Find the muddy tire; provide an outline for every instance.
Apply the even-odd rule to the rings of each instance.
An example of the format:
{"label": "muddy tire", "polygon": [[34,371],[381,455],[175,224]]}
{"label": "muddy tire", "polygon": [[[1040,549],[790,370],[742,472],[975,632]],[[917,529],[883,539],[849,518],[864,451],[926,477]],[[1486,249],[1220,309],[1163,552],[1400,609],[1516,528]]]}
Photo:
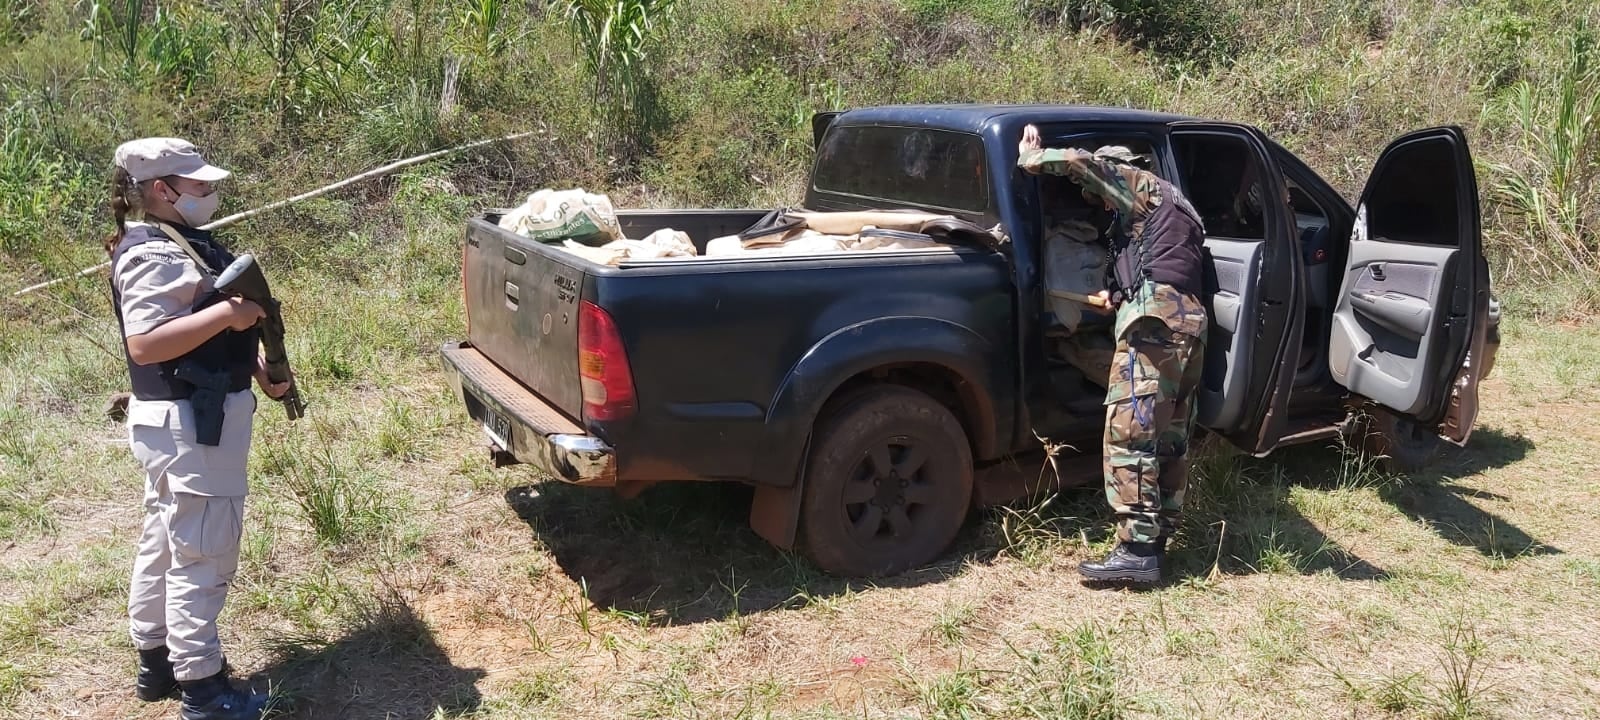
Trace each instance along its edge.
{"label": "muddy tire", "polygon": [[1363,421],[1357,424],[1358,439],[1363,452],[1369,457],[1377,459],[1381,468],[1389,472],[1409,474],[1422,471],[1438,460],[1442,452],[1443,442],[1435,433],[1420,427],[1410,420],[1384,410],[1371,410]]}
{"label": "muddy tire", "polygon": [[965,520],[972,495],[973,469],[971,450],[965,431],[951,411],[923,393],[893,385],[854,392],[829,405],[817,424],[806,468],[800,529],[803,551],[817,566],[831,574],[854,577],[896,574],[932,560],[949,546]]}

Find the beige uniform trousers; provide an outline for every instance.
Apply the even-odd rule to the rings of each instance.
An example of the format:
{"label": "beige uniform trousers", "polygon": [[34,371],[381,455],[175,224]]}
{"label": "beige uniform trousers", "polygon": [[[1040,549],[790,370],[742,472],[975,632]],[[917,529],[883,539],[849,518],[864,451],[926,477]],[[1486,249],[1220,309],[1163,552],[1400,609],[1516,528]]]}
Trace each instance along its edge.
{"label": "beige uniform trousers", "polygon": [[192,408],[188,401],[130,401],[128,416],[130,446],[146,473],[143,532],[134,563],[129,600],[131,638],[139,650],[168,646],[178,681],[192,681],[220,673],[223,659],[216,623],[238,565],[243,512],[247,490],[246,471],[256,399],[249,390],[228,394],[224,405],[225,419],[220,445],[213,447],[196,444]]}

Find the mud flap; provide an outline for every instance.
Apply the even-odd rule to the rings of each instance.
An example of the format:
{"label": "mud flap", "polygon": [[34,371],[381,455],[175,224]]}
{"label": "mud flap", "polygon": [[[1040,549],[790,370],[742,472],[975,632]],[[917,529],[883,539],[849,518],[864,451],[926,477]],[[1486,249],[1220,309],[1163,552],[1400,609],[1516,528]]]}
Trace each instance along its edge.
{"label": "mud flap", "polygon": [[765,485],[757,486],[751,506],[749,521],[753,532],[781,550],[792,550],[795,546],[807,463],[810,455],[811,439],[808,435],[794,482],[787,487]]}

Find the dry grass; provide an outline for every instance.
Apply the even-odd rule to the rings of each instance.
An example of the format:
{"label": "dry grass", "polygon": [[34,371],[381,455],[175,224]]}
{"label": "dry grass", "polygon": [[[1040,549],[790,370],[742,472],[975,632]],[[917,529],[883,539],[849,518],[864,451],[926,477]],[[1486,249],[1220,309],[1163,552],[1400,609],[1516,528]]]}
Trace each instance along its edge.
{"label": "dry grass", "polygon": [[[1085,589],[1072,577],[1072,564],[1104,546],[1098,490],[1071,491],[1046,504],[982,517],[937,566],[875,583],[840,582],[766,546],[745,527],[746,490],[707,485],[660,487],[633,501],[537,482],[525,471],[493,471],[448,397],[425,345],[349,358],[349,378],[307,367],[316,414],[292,426],[267,404],[260,418],[244,562],[222,629],[234,665],[275,688],[299,718],[922,717],[1595,717],[1600,695],[1600,537],[1591,521],[1600,496],[1600,432],[1592,426],[1599,372],[1584,363],[1600,343],[1595,325],[1545,329],[1512,322],[1474,444],[1421,477],[1387,478],[1331,449],[1295,449],[1265,461],[1210,455],[1197,464],[1194,509],[1173,557],[1182,579],[1149,593]],[[0,717],[154,718],[171,716],[171,705],[141,706],[126,692],[133,665],[122,618],[122,587],[138,520],[136,470],[90,393],[68,398],[36,378],[75,377],[93,387],[111,383],[117,366],[94,358],[87,332],[62,335],[68,354],[11,348],[5,359],[0,474]],[[307,482],[342,481],[328,508],[306,503]],[[310,323],[362,323],[323,313],[314,299],[294,297]]]}

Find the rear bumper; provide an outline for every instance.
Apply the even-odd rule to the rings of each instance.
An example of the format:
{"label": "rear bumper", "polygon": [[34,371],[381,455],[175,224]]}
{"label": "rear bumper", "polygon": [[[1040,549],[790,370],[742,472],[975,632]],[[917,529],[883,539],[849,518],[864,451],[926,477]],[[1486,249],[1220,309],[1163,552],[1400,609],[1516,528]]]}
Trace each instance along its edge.
{"label": "rear bumper", "polygon": [[593,486],[613,486],[617,483],[615,451],[603,441],[586,433],[584,429],[507,374],[469,343],[444,343],[441,352],[450,382],[473,420],[487,427],[494,416],[508,420],[503,439],[487,434],[494,449],[509,454],[519,462],[530,464],[565,482]]}

